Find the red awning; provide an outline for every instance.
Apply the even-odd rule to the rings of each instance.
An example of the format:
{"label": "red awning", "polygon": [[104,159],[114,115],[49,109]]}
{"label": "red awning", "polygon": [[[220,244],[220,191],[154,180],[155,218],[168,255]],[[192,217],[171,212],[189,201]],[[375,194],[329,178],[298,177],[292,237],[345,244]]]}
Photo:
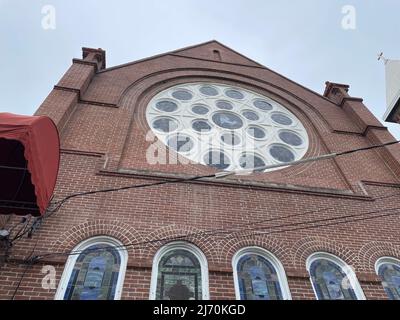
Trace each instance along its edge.
{"label": "red awning", "polygon": [[0,113],[0,214],[13,214],[24,215],[31,214],[35,216],[43,215],[51,199],[56,182],[58,172],[60,155],[59,146],[59,138],[57,129],[51,118],[44,116],[25,116],[8,113]]}

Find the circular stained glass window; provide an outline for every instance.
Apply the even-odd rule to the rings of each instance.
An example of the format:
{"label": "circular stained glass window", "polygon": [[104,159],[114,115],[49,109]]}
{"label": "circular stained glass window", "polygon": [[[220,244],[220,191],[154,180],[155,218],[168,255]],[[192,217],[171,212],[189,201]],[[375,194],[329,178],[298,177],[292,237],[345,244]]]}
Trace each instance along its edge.
{"label": "circular stained glass window", "polygon": [[[309,142],[306,130],[297,117],[285,107],[270,97],[240,87],[215,83],[198,82],[178,85],[162,91],[152,98],[147,109],[146,117],[149,125],[159,140],[171,149],[194,162],[210,166],[218,170],[240,170],[256,168],[271,164],[286,163],[301,159],[307,151]],[[279,170],[275,168],[264,171]]]}
{"label": "circular stained glass window", "polygon": [[297,134],[293,132],[289,131],[283,131],[279,133],[279,138],[284,142],[292,146],[299,146],[303,143],[303,139]]}
{"label": "circular stained glass window", "polygon": [[260,119],[257,113],[253,111],[246,110],[242,112],[242,115],[248,120],[252,121],[256,121]]}
{"label": "circular stained glass window", "polygon": [[245,153],[247,154],[243,154],[239,159],[240,168],[241,167],[244,169],[251,169],[258,168],[262,167],[266,165],[264,160],[259,156],[253,154]]}
{"label": "circular stained glass window", "polygon": [[194,144],[192,139],[186,135],[180,134],[176,134],[169,138],[167,143],[169,147],[179,152],[188,152],[193,149]]}
{"label": "circular stained glass window", "polygon": [[217,100],[216,105],[219,109],[231,110],[233,109],[233,105],[230,102],[226,101],[218,101]]}
{"label": "circular stained glass window", "polygon": [[160,131],[166,133],[174,131],[178,128],[178,122],[175,120],[168,118],[157,118],[152,124],[152,126],[155,130]]}
{"label": "circular stained glass window", "polygon": [[208,165],[215,168],[220,169],[227,169],[230,165],[230,161],[228,157],[223,152],[219,151],[208,151],[204,157],[204,162]]}
{"label": "circular stained glass window", "polygon": [[194,105],[192,108],[192,112],[194,112],[196,114],[200,115],[204,115],[208,113],[209,111],[209,110],[206,106],[202,105]]}
{"label": "circular stained glass window", "polygon": [[224,112],[216,112],[212,117],[213,122],[219,126],[226,129],[238,129],[242,127],[243,126],[243,122],[240,117],[232,113]]}
{"label": "circular stained glass window", "polygon": [[229,145],[235,146],[240,144],[241,143],[241,139],[240,138],[237,134],[233,133],[225,133],[221,136],[221,140],[225,143]]}
{"label": "circular stained glass window", "polygon": [[244,98],[244,94],[241,91],[233,89],[228,89],[230,90],[226,90],[225,93],[227,97],[235,99],[239,99],[239,100]]}
{"label": "circular stained glass window", "polygon": [[252,126],[247,129],[247,133],[252,137],[258,139],[262,139],[266,137],[266,133],[264,129],[257,127]]}
{"label": "circular stained glass window", "polygon": [[178,109],[178,105],[174,102],[166,100],[164,100],[156,103],[156,105],[155,105],[158,110],[166,112],[173,112],[177,110]]}
{"label": "circular stained glass window", "polygon": [[183,101],[191,100],[193,96],[192,95],[189,91],[183,90],[177,90],[172,93],[172,96],[176,99]]}
{"label": "circular stained glass window", "polygon": [[264,100],[256,99],[253,103],[254,106],[259,109],[265,111],[269,111],[273,109],[273,106],[268,102]]}
{"label": "circular stained glass window", "polygon": [[202,133],[211,131],[212,127],[211,126],[207,121],[203,120],[195,120],[192,124],[192,128],[196,131]]}
{"label": "circular stained glass window", "polygon": [[278,145],[272,145],[269,151],[272,157],[280,162],[286,162],[284,163],[290,162],[295,160],[295,155],[293,151],[286,147]]}
{"label": "circular stained glass window", "polygon": [[275,113],[271,115],[271,119],[276,123],[278,124],[287,126],[292,124],[293,122],[291,118],[290,118],[286,115],[282,113]]}
{"label": "circular stained glass window", "polygon": [[211,86],[204,86],[200,87],[199,91],[203,94],[209,96],[214,96],[218,95],[218,91],[215,87]]}

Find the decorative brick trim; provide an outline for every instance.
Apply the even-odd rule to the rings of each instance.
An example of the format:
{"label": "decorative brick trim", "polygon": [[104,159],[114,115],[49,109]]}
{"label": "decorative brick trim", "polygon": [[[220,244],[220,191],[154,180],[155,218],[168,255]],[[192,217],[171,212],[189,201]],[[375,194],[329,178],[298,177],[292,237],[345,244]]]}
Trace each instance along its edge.
{"label": "decorative brick trim", "polygon": [[358,253],[358,258],[362,263],[363,271],[368,272],[375,273],[375,264],[378,259],[385,256],[400,259],[400,245],[396,245],[390,242],[372,241],[363,245],[360,249]]}
{"label": "decorative brick trim", "polygon": [[268,235],[250,235],[238,238],[233,238],[226,241],[221,241],[219,251],[220,264],[221,263],[231,266],[233,257],[236,252],[241,249],[247,247],[253,247],[251,246],[259,247],[268,251],[277,257],[283,265],[290,262],[292,254],[291,252],[291,248],[282,241]]}
{"label": "decorative brick trim", "polygon": [[180,237],[190,234],[197,234],[203,230],[201,230],[190,226],[178,225],[169,225],[155,230],[146,237],[145,241],[152,241],[156,239],[172,239],[150,243],[146,246],[142,253],[146,261],[152,262],[155,255],[158,250],[166,244],[171,242],[178,241],[185,241],[191,243],[199,248],[203,252],[207,259],[208,264],[212,264],[217,256],[215,249],[217,245],[213,239],[209,236],[203,235],[191,236],[180,239]]}
{"label": "decorative brick trim", "polygon": [[308,257],[312,254],[316,252],[325,252],[330,253],[336,256],[346,262],[349,266],[353,266],[355,268],[359,268],[360,264],[356,253],[331,239],[324,237],[311,236],[303,238],[298,241],[292,246],[293,258],[293,267],[299,269],[306,269],[306,261]]}
{"label": "decorative brick trim", "polygon": [[[69,230],[60,235],[56,241],[51,244],[51,252],[69,252],[82,241],[95,236],[109,236],[114,238],[126,245],[130,243],[138,243],[144,241],[140,233],[130,226],[124,223],[99,219],[100,220],[87,221],[87,222],[76,225]],[[136,256],[134,248],[128,248],[128,252],[130,260],[132,255]]]}

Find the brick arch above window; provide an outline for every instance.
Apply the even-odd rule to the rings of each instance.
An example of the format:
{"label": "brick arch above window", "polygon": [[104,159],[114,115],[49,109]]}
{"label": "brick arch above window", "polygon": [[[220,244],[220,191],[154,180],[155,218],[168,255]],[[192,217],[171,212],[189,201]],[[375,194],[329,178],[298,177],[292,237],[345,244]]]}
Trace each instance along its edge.
{"label": "brick arch above window", "polygon": [[[179,241],[184,241],[192,244],[199,248],[203,252],[207,259],[208,263],[214,263],[216,258],[216,253],[215,249],[217,246],[213,239],[206,235],[201,235],[202,230],[189,226],[173,224],[156,229],[147,236],[145,240],[150,242],[143,253],[146,261],[151,261],[158,250],[162,247],[169,243]],[[153,241],[162,239],[162,241]]]}
{"label": "brick arch above window", "polygon": [[292,262],[294,268],[299,269],[306,269],[306,262],[308,257],[317,252],[325,252],[336,256],[351,266],[358,268],[360,265],[356,252],[354,252],[348,248],[326,237],[311,236],[309,237],[305,237],[299,240],[292,246],[293,258]]}
{"label": "brick arch above window", "polygon": [[222,264],[231,265],[231,262],[234,255],[240,250],[247,247],[259,247],[264,249],[268,251],[277,257],[282,264],[290,263],[292,254],[291,249],[286,243],[271,236],[266,235],[260,236],[254,236],[250,235],[244,237],[234,238],[221,242],[219,247],[220,257],[220,261]]}
{"label": "brick arch above window", "polygon": [[204,68],[174,68],[149,74],[137,80],[124,89],[117,104],[120,108],[133,111],[137,108],[138,102],[147,96],[148,94],[153,95],[152,91],[157,92],[174,85],[197,81],[210,82],[219,82],[235,86],[242,86],[246,89],[253,90],[261,94],[267,95],[274,99],[278,99],[278,102],[288,105],[291,111],[300,112],[311,120],[320,130],[328,132],[332,129],[332,124],[330,124],[327,116],[323,115],[324,110],[316,107],[305,100],[295,92],[284,87],[278,85],[274,82],[259,78],[252,77],[247,74],[229,71]]}
{"label": "brick arch above window", "polygon": [[358,258],[361,263],[361,267],[363,271],[368,272],[375,272],[375,265],[378,260],[383,257],[391,257],[396,259],[400,259],[400,245],[394,245],[393,243],[376,241],[371,241],[361,247],[358,253]]}
{"label": "brick arch above window", "polygon": [[[119,240],[122,244],[126,245],[130,243],[136,243],[144,241],[142,235],[132,227],[124,223],[100,219],[85,222],[74,226],[59,236],[57,240],[52,243],[50,252],[70,252],[73,248],[84,240],[96,236],[109,236]],[[128,248],[130,260],[137,255],[134,250]]]}
{"label": "brick arch above window", "polygon": [[[265,83],[259,79],[252,79],[240,74],[225,72],[219,70],[197,69],[183,70],[175,69],[168,72],[158,72],[138,80],[125,90],[118,103],[119,108],[116,115],[119,123],[118,130],[110,139],[108,154],[109,158],[105,170],[131,169],[135,167],[148,168],[147,160],[137,152],[138,148],[144,148],[148,150],[154,138],[146,118],[146,111],[149,103],[156,94],[175,85],[196,82],[217,82],[224,85],[237,86],[271,98],[286,108],[297,117],[307,130],[309,141],[309,145],[306,157],[312,157],[327,152],[322,136],[332,130],[325,118],[314,106],[301,99],[292,93],[278,87],[271,83]],[[311,165],[308,163],[284,169],[285,174],[296,175],[302,174],[304,170],[308,169]],[[205,167],[189,163],[186,167],[192,173],[203,174],[213,171]],[[341,189],[348,187],[342,184],[343,177],[337,179]],[[146,140],[137,139],[142,136],[146,136]],[[182,170],[181,165],[173,169]],[[336,167],[331,169],[336,170]]]}

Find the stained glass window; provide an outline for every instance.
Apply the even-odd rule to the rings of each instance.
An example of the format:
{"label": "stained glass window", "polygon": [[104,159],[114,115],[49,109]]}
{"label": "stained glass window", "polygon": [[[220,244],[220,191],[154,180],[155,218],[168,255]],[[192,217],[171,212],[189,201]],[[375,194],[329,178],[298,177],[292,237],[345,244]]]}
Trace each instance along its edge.
{"label": "stained glass window", "polygon": [[346,275],[343,271],[341,267],[335,263],[329,260],[325,259],[320,259],[313,261],[310,267],[310,273],[312,282],[318,299],[323,300],[358,300],[354,290],[351,286],[350,282]]}
{"label": "stained glass window", "polygon": [[[185,148],[169,148],[180,155],[178,162],[188,159],[194,163],[211,166],[217,170],[243,170],[241,159],[243,153],[256,153],[269,165],[286,163],[303,158],[308,150],[309,142],[307,131],[301,121],[288,108],[272,98],[253,91],[236,86],[232,87],[221,83],[196,82],[180,84],[165,89],[158,93],[150,100],[146,112],[146,119],[158,140],[167,146],[171,147],[171,134],[183,134],[191,137],[190,146],[190,152]],[[206,156],[216,149],[219,150],[229,158],[229,163],[225,162],[217,164]],[[264,169],[266,171],[278,170],[282,167]],[[225,156],[219,158],[225,161]]]}
{"label": "stained glass window", "polygon": [[167,252],[159,261],[157,279],[156,300],[202,300],[202,283],[201,266],[196,256],[188,250],[180,249],[176,249]]}
{"label": "stained glass window", "polygon": [[121,263],[121,259],[118,251],[109,245],[101,244],[96,244],[87,248],[80,254],[75,263],[63,298],[65,300],[114,300],[116,289],[119,273]]}
{"label": "stained glass window", "polygon": [[255,254],[246,254],[240,258],[237,264],[237,271],[240,296],[241,300],[282,300],[283,296],[276,269],[269,260],[259,255]]}
{"label": "stained glass window", "polygon": [[400,264],[390,263],[385,263],[380,265],[378,273],[382,280],[382,284],[390,300],[400,300]]}

